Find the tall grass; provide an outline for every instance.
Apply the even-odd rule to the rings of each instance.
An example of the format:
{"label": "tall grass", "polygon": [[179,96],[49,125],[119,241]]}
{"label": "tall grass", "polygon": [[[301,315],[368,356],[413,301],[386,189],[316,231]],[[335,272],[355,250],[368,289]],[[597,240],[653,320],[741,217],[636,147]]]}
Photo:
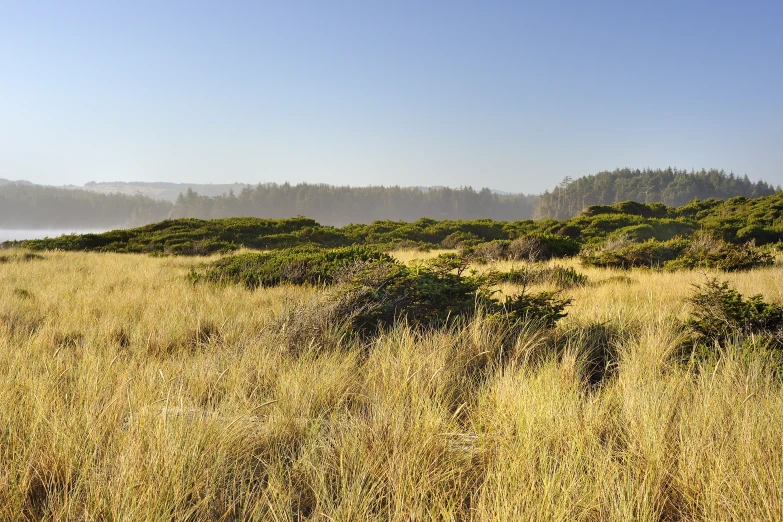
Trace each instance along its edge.
{"label": "tall grass", "polygon": [[[186,278],[192,260],[108,254],[46,253],[43,259],[0,264],[0,519],[7,520],[698,520],[783,520],[783,388],[763,359],[725,348],[717,363],[695,368],[679,364],[675,355],[681,334],[676,321],[686,316],[689,284],[704,281],[702,273],[631,272],[624,278],[600,269],[588,269],[589,285],[568,290],[575,300],[569,315],[552,333],[530,327],[510,346],[494,323],[480,316],[469,323],[423,333],[399,325],[368,344],[331,338],[321,346],[291,351],[279,337],[280,316],[317,290],[290,286],[254,291],[232,286],[191,285]],[[778,267],[727,276],[740,292],[783,301],[783,269]],[[596,373],[596,359],[610,363]]]}

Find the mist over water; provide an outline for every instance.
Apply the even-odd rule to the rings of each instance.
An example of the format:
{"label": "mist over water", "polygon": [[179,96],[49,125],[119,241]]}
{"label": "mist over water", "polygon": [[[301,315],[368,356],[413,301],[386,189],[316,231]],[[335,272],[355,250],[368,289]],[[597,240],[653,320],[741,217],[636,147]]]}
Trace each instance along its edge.
{"label": "mist over water", "polygon": [[39,239],[48,237],[52,238],[67,234],[71,234],[76,233],[80,234],[95,233],[101,233],[107,231],[107,229],[18,229],[6,229],[0,228],[0,243],[5,241],[14,240]]}

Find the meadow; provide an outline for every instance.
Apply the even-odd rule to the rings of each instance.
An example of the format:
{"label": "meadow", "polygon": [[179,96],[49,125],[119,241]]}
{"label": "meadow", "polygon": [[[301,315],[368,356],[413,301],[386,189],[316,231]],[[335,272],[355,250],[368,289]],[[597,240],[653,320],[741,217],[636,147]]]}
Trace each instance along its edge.
{"label": "meadow", "polygon": [[[11,248],[0,266],[0,520],[407,520],[712,521],[783,520],[783,385],[766,351],[715,346],[715,359],[684,362],[678,355],[694,285],[716,275],[745,295],[762,294],[767,301],[783,303],[783,264],[742,272],[619,270],[582,266],[575,260],[548,261],[574,268],[588,277],[588,284],[563,291],[574,300],[554,329],[524,327],[509,345],[491,319],[482,315],[424,332],[402,322],[370,339],[316,336],[294,347],[285,335],[287,317],[322,289],[290,285],[253,289],[238,285],[195,284],[188,278],[194,259],[130,254],[44,251],[34,254]],[[599,350],[612,353],[612,363],[596,381],[591,356]],[[392,253],[406,263],[428,254],[406,251]],[[523,263],[503,261],[488,266],[504,269]],[[512,294],[515,285],[502,283],[501,291]]]}

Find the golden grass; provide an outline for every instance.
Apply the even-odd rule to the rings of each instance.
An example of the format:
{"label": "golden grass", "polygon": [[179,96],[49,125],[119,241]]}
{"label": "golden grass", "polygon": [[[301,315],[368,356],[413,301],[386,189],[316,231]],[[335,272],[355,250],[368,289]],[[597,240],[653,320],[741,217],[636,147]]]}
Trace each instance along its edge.
{"label": "golden grass", "polygon": [[[250,291],[240,287],[192,286],[185,277],[194,259],[109,254],[45,253],[43,259],[0,263],[0,520],[563,520],[783,520],[783,389],[762,360],[726,353],[716,366],[694,370],[674,364],[671,354],[678,340],[674,320],[688,314],[683,300],[705,275],[697,273],[617,272],[578,268],[591,278],[588,286],[567,291],[575,300],[561,326],[564,350],[549,355],[533,330],[519,339],[514,356],[502,355],[491,324],[479,318],[467,325],[419,335],[401,326],[384,334],[369,347],[349,345],[293,353],[282,345],[275,325],[288,304],[306,298],[316,290],[292,287]],[[616,370],[598,386],[588,386],[582,347],[593,342],[596,324],[611,329],[618,359]],[[782,267],[724,276],[741,292],[783,302]]]}

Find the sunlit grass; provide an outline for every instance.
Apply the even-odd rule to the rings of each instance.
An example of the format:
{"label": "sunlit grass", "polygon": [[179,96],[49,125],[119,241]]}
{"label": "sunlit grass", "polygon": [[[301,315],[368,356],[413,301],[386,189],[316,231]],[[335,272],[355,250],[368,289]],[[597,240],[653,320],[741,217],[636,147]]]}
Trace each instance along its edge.
{"label": "sunlit grass", "polygon": [[[559,349],[552,350],[531,327],[509,354],[500,353],[498,332],[480,317],[470,324],[421,334],[399,326],[367,346],[349,343],[296,352],[285,348],[276,330],[280,313],[318,290],[288,286],[251,292],[240,286],[191,285],[186,276],[195,260],[188,258],[49,252],[41,259],[0,264],[0,519],[7,520],[522,520],[783,520],[783,389],[763,360],[727,351],[716,366],[701,370],[678,364],[672,355],[680,338],[675,321],[687,316],[686,296],[711,273],[634,271],[626,273],[581,268],[575,261],[551,261],[588,274],[588,285],[564,291],[575,300],[558,329]],[[783,302],[783,270],[779,267],[722,276],[744,294],[762,293],[769,300]],[[596,385],[588,385],[585,346],[610,341],[617,354],[616,368]],[[404,262],[424,257],[420,251],[394,254]],[[508,270],[509,262],[491,266]]]}

